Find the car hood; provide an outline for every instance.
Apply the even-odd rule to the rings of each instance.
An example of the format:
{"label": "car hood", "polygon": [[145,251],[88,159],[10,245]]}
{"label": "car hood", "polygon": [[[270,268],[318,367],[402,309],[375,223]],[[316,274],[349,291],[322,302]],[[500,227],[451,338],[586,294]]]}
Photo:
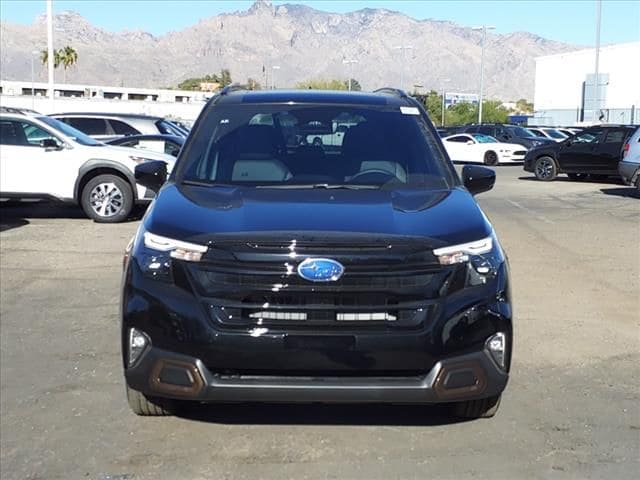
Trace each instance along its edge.
{"label": "car hood", "polygon": [[169,173],[175,164],[176,158],[170,155],[155,151],[137,148],[108,145],[104,145],[101,149],[101,153],[108,153],[121,159],[130,160],[130,157],[145,158],[151,160],[157,160],[166,162]]}
{"label": "car hood", "polygon": [[208,187],[177,185],[169,182],[161,190],[144,217],[144,228],[153,233],[180,240],[204,243],[221,234],[250,234],[270,232],[313,232],[336,233],[345,232],[384,236],[397,235],[428,238],[441,245],[463,243],[487,237],[492,231],[491,225],[469,192],[462,187],[439,190],[392,190],[304,189],[261,189],[241,187]]}

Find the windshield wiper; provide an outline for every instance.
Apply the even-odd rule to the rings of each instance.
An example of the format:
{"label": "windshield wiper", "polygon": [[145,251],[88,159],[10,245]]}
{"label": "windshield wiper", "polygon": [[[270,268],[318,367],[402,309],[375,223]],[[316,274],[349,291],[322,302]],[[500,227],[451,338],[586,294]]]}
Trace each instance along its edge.
{"label": "windshield wiper", "polygon": [[228,187],[235,188],[238,186],[226,183],[212,182],[184,179],[181,183],[183,185],[195,186],[208,187]]}
{"label": "windshield wiper", "polygon": [[254,188],[259,188],[264,189],[268,188],[287,189],[348,189],[352,190],[369,189],[379,189],[381,185],[361,184],[340,184],[318,183],[313,184],[286,184],[264,185],[258,185]]}

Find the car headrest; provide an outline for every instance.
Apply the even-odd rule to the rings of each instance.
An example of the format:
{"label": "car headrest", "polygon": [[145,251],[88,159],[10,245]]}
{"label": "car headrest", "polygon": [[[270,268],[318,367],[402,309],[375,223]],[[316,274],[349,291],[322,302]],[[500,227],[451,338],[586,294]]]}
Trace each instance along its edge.
{"label": "car headrest", "polygon": [[282,143],[281,139],[274,128],[268,125],[246,125],[236,129],[224,138],[223,142],[227,151],[231,151],[236,158],[256,156],[264,156],[272,158],[277,157],[282,149]]}

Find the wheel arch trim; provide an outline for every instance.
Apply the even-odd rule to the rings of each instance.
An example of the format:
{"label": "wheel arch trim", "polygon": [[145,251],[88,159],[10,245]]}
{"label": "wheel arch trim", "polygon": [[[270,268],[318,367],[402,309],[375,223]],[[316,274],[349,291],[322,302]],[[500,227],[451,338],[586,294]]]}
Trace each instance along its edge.
{"label": "wheel arch trim", "polygon": [[117,161],[104,159],[90,159],[83,164],[79,169],[77,177],[74,186],[73,194],[75,202],[79,202],[81,193],[80,188],[83,182],[84,177],[91,172],[98,169],[109,169],[114,170],[121,174],[126,178],[132,189],[134,203],[138,198],[135,178],[133,172],[125,166]]}

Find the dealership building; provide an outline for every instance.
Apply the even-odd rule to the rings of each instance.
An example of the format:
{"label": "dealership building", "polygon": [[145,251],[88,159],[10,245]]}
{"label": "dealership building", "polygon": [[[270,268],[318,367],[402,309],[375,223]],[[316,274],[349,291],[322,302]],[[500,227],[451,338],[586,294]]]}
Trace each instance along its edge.
{"label": "dealership building", "polygon": [[536,58],[534,105],[534,116],[528,120],[528,125],[566,126],[605,123],[640,124],[640,54],[640,41],[601,47],[599,55],[598,79],[596,83],[596,49],[588,49]]}

